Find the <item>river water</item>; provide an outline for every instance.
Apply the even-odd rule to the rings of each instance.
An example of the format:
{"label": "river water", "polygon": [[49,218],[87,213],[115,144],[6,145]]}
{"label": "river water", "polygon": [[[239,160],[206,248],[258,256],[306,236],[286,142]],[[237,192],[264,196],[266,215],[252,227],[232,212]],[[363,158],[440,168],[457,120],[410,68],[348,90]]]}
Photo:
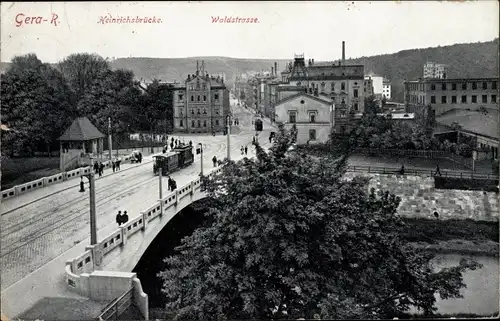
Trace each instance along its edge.
{"label": "river water", "polygon": [[443,300],[437,295],[437,299],[436,306],[438,309],[437,313],[444,314],[457,314],[461,313],[472,314],[485,315],[498,313],[500,304],[499,291],[499,280],[500,276],[499,263],[499,258],[483,256],[471,256],[455,254],[438,254],[434,259],[434,268],[439,269],[458,265],[461,258],[470,258],[483,265],[483,267],[474,271],[467,271],[464,275],[464,283],[468,286],[460,291],[464,297],[460,299]]}

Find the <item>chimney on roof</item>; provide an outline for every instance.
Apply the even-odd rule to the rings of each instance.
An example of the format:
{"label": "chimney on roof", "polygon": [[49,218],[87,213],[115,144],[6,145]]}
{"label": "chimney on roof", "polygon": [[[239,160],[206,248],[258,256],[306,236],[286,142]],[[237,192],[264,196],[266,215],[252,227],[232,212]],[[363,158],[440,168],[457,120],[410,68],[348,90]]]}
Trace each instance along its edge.
{"label": "chimney on roof", "polygon": [[276,77],[278,73],[277,72],[277,62],[274,63],[274,69]]}
{"label": "chimney on roof", "polygon": [[312,65],[311,64],[311,59],[309,59],[308,62],[308,66]]}
{"label": "chimney on roof", "polygon": [[312,59],[312,65],[314,65],[314,59]]}
{"label": "chimney on roof", "polygon": [[342,41],[342,65],[345,65],[345,41]]}
{"label": "chimney on roof", "polygon": [[274,76],[274,67],[271,67],[271,76]]}

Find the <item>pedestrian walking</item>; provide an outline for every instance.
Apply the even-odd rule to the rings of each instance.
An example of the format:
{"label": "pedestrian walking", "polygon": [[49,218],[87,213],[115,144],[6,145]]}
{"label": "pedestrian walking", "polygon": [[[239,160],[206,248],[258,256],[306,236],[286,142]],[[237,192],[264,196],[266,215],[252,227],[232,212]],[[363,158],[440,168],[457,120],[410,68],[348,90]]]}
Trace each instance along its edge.
{"label": "pedestrian walking", "polygon": [[128,211],[124,211],[124,213],[122,217],[122,224],[124,224],[128,222],[129,218],[127,212]]}
{"label": "pedestrian walking", "polygon": [[241,153],[242,156],[244,153],[244,148],[243,145],[240,149]]}
{"label": "pedestrian walking", "polygon": [[168,180],[168,184],[167,182],[168,186],[168,189],[169,191],[173,191],[173,180],[169,175]]}
{"label": "pedestrian walking", "polygon": [[248,152],[248,148],[246,145],[244,149],[245,154],[246,156]]}
{"label": "pedestrian walking", "polygon": [[403,175],[404,175],[405,171],[405,168],[403,163],[400,170],[400,174]]}
{"label": "pedestrian walking", "polygon": [[116,166],[115,161],[112,161],[112,167],[114,173],[116,169]]}
{"label": "pedestrian walking", "polygon": [[117,170],[120,170],[120,165],[121,161],[119,158],[116,162],[116,166]]}
{"label": "pedestrian walking", "polygon": [[104,166],[101,161],[99,164],[99,177],[102,177],[104,168]]}
{"label": "pedestrian walking", "polygon": [[217,159],[215,155],[212,159],[212,161],[215,168],[217,164]]}
{"label": "pedestrian walking", "polygon": [[217,160],[217,164],[218,166],[222,165],[222,161],[221,160]]}
{"label": "pedestrian walking", "polygon": [[174,145],[173,140],[170,145],[171,149],[171,151],[174,147]]}
{"label": "pedestrian walking", "polygon": [[441,174],[439,165],[438,163],[436,167],[436,171],[435,175],[443,176],[441,175],[443,174]]}
{"label": "pedestrian walking", "polygon": [[142,156],[143,156],[141,152],[140,151],[138,155],[139,157],[139,163],[142,163]]}
{"label": "pedestrian walking", "polygon": [[97,163],[94,163],[93,167],[96,175],[97,173],[98,175],[99,166],[100,165],[96,162]]}
{"label": "pedestrian walking", "polygon": [[116,216],[116,223],[118,224],[119,228],[122,223],[122,216],[121,211],[118,211],[118,214]]}
{"label": "pedestrian walking", "polygon": [[270,134],[269,139],[269,143],[273,142],[272,141],[272,136]]}
{"label": "pedestrian walking", "polygon": [[252,140],[252,144],[255,144],[256,143],[255,136],[253,136]]}

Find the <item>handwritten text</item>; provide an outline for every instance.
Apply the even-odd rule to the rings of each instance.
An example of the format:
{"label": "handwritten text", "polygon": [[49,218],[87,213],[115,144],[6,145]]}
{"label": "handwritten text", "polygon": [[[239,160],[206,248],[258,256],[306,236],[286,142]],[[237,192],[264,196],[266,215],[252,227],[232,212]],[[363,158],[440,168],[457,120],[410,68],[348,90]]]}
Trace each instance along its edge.
{"label": "handwritten text", "polygon": [[259,18],[244,18],[238,17],[226,16],[222,18],[218,16],[216,17],[212,16],[212,23],[260,23],[258,19]]}
{"label": "handwritten text", "polygon": [[43,24],[48,22],[53,25],[57,26],[58,24],[58,15],[53,12],[51,18],[50,16],[50,23],[47,17],[39,16],[27,16],[22,13],[20,13],[15,16],[16,27],[20,27],[24,25],[34,25],[34,24],[38,25]]}
{"label": "handwritten text", "polygon": [[113,16],[109,14],[105,16],[100,16],[99,15],[98,24],[124,24],[145,23],[149,23],[154,24],[159,23],[163,23],[162,19],[155,16],[151,17],[147,16],[142,17],[138,16]]}

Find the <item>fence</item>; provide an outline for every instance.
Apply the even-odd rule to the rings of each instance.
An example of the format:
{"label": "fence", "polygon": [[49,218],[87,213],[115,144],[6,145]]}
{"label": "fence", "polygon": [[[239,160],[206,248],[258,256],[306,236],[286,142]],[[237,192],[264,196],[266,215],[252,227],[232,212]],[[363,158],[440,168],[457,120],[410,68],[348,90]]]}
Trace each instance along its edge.
{"label": "fence", "polygon": [[465,179],[486,180],[498,180],[498,175],[489,174],[485,173],[476,173],[471,171],[467,172],[459,171],[448,171],[444,170],[440,171],[440,175],[435,171],[431,170],[415,169],[406,169],[405,167],[404,173],[401,173],[401,168],[371,167],[373,166],[347,166],[347,171],[350,172],[373,173],[374,174],[389,174],[417,176],[433,177],[436,176]]}
{"label": "fence", "polygon": [[103,311],[96,320],[104,321],[107,320],[118,320],[118,317],[132,305],[133,305],[133,287],[128,290],[120,297],[110,302],[102,311]]}

